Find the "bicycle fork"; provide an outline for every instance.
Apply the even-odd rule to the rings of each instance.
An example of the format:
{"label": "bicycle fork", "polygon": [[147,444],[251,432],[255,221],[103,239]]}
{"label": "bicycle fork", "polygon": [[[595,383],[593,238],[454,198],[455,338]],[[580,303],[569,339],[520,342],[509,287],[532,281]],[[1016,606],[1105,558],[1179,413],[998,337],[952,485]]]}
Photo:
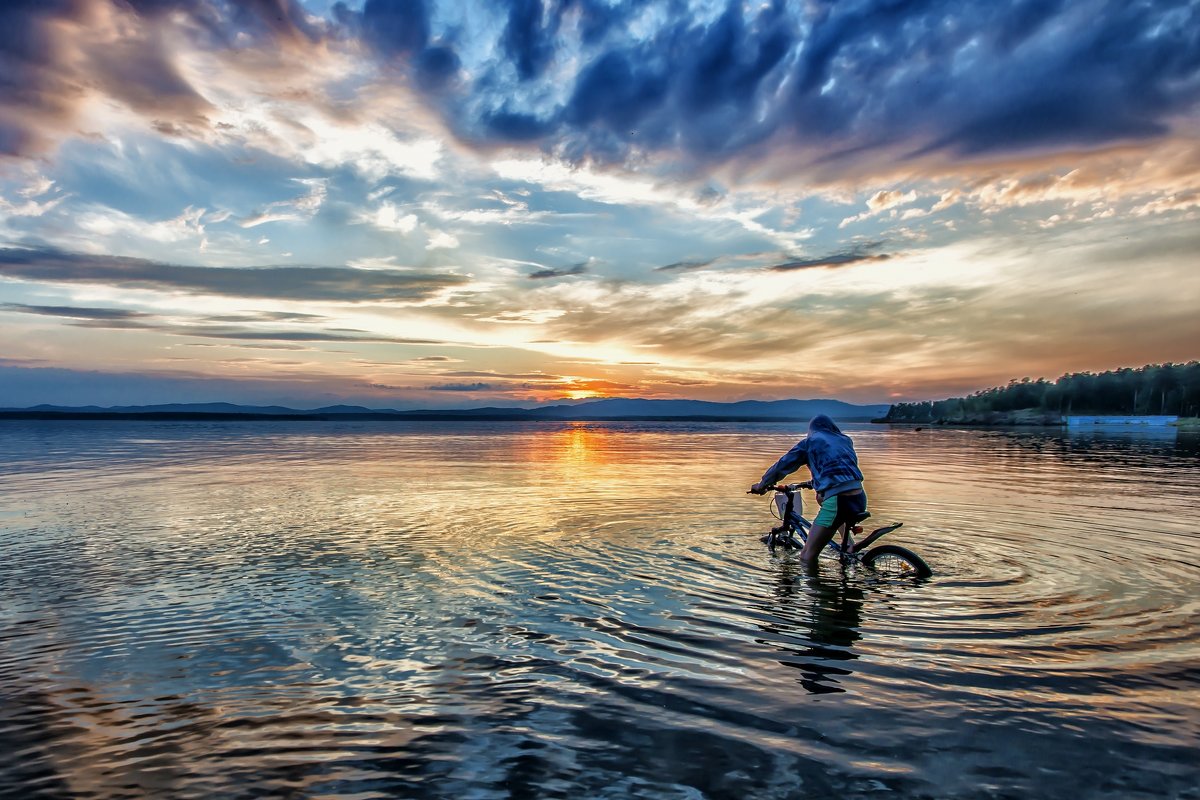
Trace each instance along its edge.
{"label": "bicycle fork", "polygon": [[780,519],[782,524],[771,529],[765,538],[769,548],[773,551],[777,544],[781,544],[787,549],[802,549],[804,545],[803,541],[797,540],[791,519],[794,510],[795,500],[795,491],[785,491],[786,502],[781,509]]}

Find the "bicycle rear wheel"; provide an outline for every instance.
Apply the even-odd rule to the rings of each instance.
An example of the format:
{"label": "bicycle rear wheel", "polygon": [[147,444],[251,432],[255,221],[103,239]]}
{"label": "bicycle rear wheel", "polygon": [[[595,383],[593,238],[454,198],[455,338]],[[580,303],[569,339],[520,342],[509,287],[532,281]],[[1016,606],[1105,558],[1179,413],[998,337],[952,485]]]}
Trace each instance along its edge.
{"label": "bicycle rear wheel", "polygon": [[865,553],[862,558],[864,564],[880,574],[891,577],[906,577],[927,578],[932,575],[932,570],[922,558],[915,553],[903,547],[888,544],[875,547]]}

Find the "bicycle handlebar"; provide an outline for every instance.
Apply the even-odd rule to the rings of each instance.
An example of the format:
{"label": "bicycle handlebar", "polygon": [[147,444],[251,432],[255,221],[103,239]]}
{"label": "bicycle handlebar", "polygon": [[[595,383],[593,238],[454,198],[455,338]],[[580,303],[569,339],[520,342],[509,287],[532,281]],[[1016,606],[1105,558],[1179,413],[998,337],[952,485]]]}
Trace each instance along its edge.
{"label": "bicycle handlebar", "polygon": [[[784,485],[772,485],[763,487],[759,494],[764,494],[768,491],[772,491],[784,493],[801,489],[813,489],[811,481],[804,482]],[[754,490],[748,490],[747,494],[754,494]]]}

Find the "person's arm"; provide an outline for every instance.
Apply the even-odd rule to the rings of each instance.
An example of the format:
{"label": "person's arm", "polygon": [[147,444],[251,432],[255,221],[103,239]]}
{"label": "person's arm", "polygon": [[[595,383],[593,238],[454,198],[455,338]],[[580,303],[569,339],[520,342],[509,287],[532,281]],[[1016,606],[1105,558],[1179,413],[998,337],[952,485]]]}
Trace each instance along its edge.
{"label": "person's arm", "polygon": [[780,480],[808,463],[808,438],[801,440],[764,473],[761,480],[750,490],[759,492],[776,483]]}

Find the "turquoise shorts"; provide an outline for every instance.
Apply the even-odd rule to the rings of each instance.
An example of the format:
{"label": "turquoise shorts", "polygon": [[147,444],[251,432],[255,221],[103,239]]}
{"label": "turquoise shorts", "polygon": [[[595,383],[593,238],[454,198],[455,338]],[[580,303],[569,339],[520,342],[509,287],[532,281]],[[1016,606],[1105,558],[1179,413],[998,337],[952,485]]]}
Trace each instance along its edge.
{"label": "turquoise shorts", "polygon": [[826,497],[820,508],[819,512],[814,520],[814,524],[829,528],[837,528],[848,522],[856,522],[866,513],[867,503],[867,494],[863,491],[853,495],[841,494]]}

